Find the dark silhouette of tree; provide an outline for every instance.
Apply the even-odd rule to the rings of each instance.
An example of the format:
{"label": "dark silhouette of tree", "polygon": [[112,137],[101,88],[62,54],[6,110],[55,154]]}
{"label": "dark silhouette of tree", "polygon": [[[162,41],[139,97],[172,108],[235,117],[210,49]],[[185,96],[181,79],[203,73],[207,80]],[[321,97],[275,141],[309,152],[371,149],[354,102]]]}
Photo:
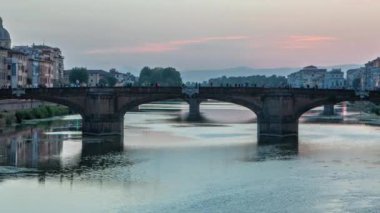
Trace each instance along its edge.
{"label": "dark silhouette of tree", "polygon": [[115,77],[111,76],[107,76],[106,79],[108,86],[112,87],[115,86],[116,82],[117,84],[117,79]]}
{"label": "dark silhouette of tree", "polygon": [[99,81],[98,85],[99,83],[99,87],[100,86],[104,87],[105,86],[108,84],[107,80],[103,78],[102,77]]}
{"label": "dark silhouette of tree", "polygon": [[165,68],[156,68],[152,69],[148,67],[144,67],[141,71],[140,73],[139,80],[139,85],[144,86],[156,85],[157,84],[161,86],[181,86],[182,84],[182,79],[180,73],[176,69],[171,67]]}
{"label": "dark silhouette of tree", "polygon": [[69,78],[70,83],[77,83],[77,80],[80,83],[87,83],[89,78],[89,76],[88,72],[86,68],[82,68],[76,67],[77,68],[73,68],[70,73]]}

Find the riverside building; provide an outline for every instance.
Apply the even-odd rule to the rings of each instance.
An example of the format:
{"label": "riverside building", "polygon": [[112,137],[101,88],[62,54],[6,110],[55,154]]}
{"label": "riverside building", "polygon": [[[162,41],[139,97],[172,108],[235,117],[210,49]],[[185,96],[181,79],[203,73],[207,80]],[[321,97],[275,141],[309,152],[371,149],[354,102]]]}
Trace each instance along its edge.
{"label": "riverside building", "polygon": [[304,67],[304,68],[297,72],[288,75],[288,83],[291,87],[296,88],[323,88],[324,83],[325,79],[325,75],[327,71],[326,69],[320,69],[315,66],[310,66]]}
{"label": "riverside building", "polygon": [[50,47],[46,45],[19,46],[11,47],[11,38],[9,32],[4,28],[2,20],[0,16],[0,88],[9,87],[15,88],[18,87],[45,87],[62,86],[64,79],[63,73],[64,67],[64,58],[60,49],[54,47]]}

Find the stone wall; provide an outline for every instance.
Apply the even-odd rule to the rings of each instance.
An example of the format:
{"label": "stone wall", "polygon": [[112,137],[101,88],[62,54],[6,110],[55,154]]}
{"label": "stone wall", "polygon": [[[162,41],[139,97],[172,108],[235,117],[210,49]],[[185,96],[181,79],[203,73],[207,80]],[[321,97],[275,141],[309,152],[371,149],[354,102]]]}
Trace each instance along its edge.
{"label": "stone wall", "polygon": [[7,111],[14,111],[26,109],[35,108],[44,105],[45,102],[41,101],[33,100],[21,100],[12,99],[8,100],[0,100],[0,112]]}

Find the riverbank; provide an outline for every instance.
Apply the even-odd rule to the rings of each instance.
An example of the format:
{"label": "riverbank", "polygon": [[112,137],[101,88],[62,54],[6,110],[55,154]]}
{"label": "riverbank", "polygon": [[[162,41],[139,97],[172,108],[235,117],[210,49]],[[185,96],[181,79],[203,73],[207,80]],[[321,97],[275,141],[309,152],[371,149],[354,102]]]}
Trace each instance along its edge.
{"label": "riverbank", "polygon": [[8,127],[14,125],[21,124],[27,121],[31,120],[40,119],[44,119],[53,117],[58,116],[62,116],[72,114],[69,108],[64,106],[52,105],[44,105],[31,109],[27,109],[11,111],[4,111],[0,113],[0,128],[3,127]]}
{"label": "riverbank", "polygon": [[375,105],[374,103],[365,101],[360,101],[362,102],[348,102],[348,106],[347,104],[348,109],[355,111],[368,113],[371,114],[380,115],[380,106]]}

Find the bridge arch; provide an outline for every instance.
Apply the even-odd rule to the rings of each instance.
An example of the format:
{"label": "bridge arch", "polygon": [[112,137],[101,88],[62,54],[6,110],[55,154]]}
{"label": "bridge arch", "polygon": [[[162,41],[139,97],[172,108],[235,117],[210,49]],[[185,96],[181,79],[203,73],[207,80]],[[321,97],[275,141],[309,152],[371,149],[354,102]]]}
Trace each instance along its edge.
{"label": "bridge arch", "polygon": [[69,108],[75,112],[81,115],[82,119],[83,117],[85,112],[83,108],[83,107],[78,104],[74,102],[66,101],[68,100],[63,100],[59,98],[51,97],[42,97],[44,98],[37,97],[32,99],[35,100],[44,101],[61,105],[65,106]]}
{"label": "bridge arch", "polygon": [[[257,112],[245,106],[231,102],[222,101],[213,99],[208,99],[201,102],[200,107],[203,116],[207,120],[218,122],[229,123],[257,123],[258,117]],[[213,107],[213,104],[217,104],[219,108]],[[218,109],[222,110],[218,112]],[[228,113],[230,112],[233,113],[233,114]],[[221,111],[223,114],[220,114]]]}
{"label": "bridge arch", "polygon": [[178,100],[184,100],[182,96],[174,95],[176,96],[155,96],[141,97],[132,99],[124,100],[124,104],[121,105],[117,112],[118,116],[123,117],[129,111],[130,111],[143,104],[147,104],[149,103],[161,101]]}
{"label": "bridge arch", "polygon": [[58,98],[52,97],[35,97],[31,98],[19,97],[14,97],[10,98],[1,98],[0,100],[30,100],[45,101],[50,103],[57,104],[68,107],[68,108],[81,115],[82,119],[84,115],[84,109],[79,105],[73,102],[66,101]]}
{"label": "bridge arch", "polygon": [[150,103],[162,101],[176,100],[180,100],[187,103],[189,106],[189,120],[192,120],[193,117],[195,121],[200,115],[200,104],[206,100],[213,100],[237,105],[245,108],[251,111],[255,114],[258,120],[260,113],[261,109],[259,105],[255,103],[237,98],[227,98],[211,96],[194,96],[190,98],[185,95],[175,95],[173,96],[165,96],[143,97],[132,100],[125,101],[125,104],[121,106],[118,112],[118,117],[124,117],[127,112],[134,110],[137,106]]}
{"label": "bridge arch", "polygon": [[376,104],[375,102],[368,100],[362,99],[364,100],[352,99],[351,98],[345,99],[339,99],[331,98],[331,97],[329,98],[321,99],[305,105],[297,109],[296,114],[296,118],[298,119],[304,114],[310,110],[315,108],[318,107],[326,105],[335,105],[343,102],[350,101],[356,102],[359,101],[368,101],[373,103]]}
{"label": "bridge arch", "polygon": [[300,107],[296,109],[295,116],[298,119],[305,113],[314,108],[326,105],[335,105],[339,103],[346,101],[344,100],[338,100],[331,98],[325,98],[323,99],[319,99],[321,100],[314,101],[305,105],[301,106]]}
{"label": "bridge arch", "polygon": [[231,96],[224,97],[220,96],[204,95],[206,96],[201,96],[203,100],[208,99],[234,104],[239,105],[248,109],[254,112],[257,116],[258,117],[260,116],[262,109],[262,108],[259,103],[258,104],[256,100],[248,99],[246,99],[238,97],[229,97]]}

